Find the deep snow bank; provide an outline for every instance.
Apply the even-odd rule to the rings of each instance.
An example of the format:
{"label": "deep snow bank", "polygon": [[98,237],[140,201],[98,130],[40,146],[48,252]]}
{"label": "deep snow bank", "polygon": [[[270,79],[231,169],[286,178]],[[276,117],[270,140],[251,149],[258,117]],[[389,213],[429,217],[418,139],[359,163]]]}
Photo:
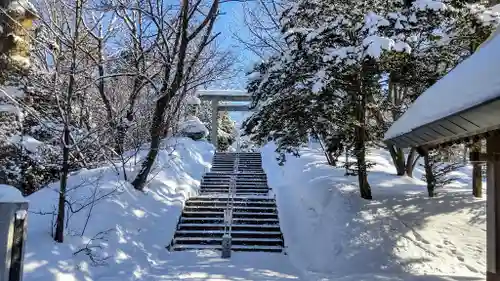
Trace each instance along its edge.
{"label": "deep snow bank", "polygon": [[[164,255],[166,251],[165,246],[169,244],[186,198],[196,193],[196,189],[205,170],[209,168],[214,150],[212,145],[206,142],[197,142],[187,138],[176,138],[163,143],[163,148],[159,153],[146,192],[137,192],[116,172],[122,169],[111,166],[92,170],[83,170],[69,177],[67,201],[72,202],[72,210],[68,210],[68,222],[64,244],[58,244],[52,241],[50,234],[54,217],[50,213],[54,212],[58,196],[58,182],[29,196],[30,212],[45,213],[45,215],[30,213],[29,218],[28,237],[25,260],[25,270],[24,279],[31,281],[44,281],[137,280],[157,280],[145,277],[161,262],[159,256]],[[140,167],[140,159],[146,155],[147,149],[139,152],[137,159],[132,159],[126,169],[131,179]],[[86,246],[88,250],[78,251]],[[92,254],[93,262],[87,254]],[[80,208],[84,209],[75,213]]]}
{"label": "deep snow bank", "polygon": [[[407,177],[397,177],[389,156],[385,151],[375,151],[368,158],[378,164],[369,173],[374,200],[366,201],[359,197],[356,184],[357,177],[344,177],[344,170],[329,167],[322,153],[315,149],[304,149],[300,158],[290,156],[284,167],[279,167],[275,161],[274,146],[270,144],[263,148],[263,162],[270,184],[277,196],[281,225],[290,257],[295,265],[300,268],[313,280],[450,280],[450,276],[466,276],[464,280],[483,280],[485,268],[485,200],[472,198],[468,168],[456,174],[462,179],[442,191],[440,195],[432,199],[426,197],[425,182]],[[422,171],[416,170],[417,178]]]}

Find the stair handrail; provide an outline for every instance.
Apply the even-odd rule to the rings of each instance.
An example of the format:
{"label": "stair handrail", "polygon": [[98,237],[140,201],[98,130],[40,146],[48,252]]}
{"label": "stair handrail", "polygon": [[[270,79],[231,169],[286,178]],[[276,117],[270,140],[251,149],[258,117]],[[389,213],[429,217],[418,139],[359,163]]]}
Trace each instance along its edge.
{"label": "stair handrail", "polygon": [[233,173],[229,189],[230,202],[229,207],[231,211],[230,210],[231,217],[230,215],[228,235],[231,235],[232,227],[232,219],[234,208],[234,200],[236,193],[236,184],[239,171],[239,154],[236,154]]}
{"label": "stair handrail", "polygon": [[239,139],[239,133],[237,137],[236,150],[233,166],[233,170],[230,179],[228,191],[227,203],[226,207],[224,211],[224,230],[222,244],[222,258],[229,258],[231,255],[230,251],[232,242],[231,244],[232,237],[231,237],[233,217],[234,205],[234,199],[236,192],[236,185],[237,179],[239,172],[239,152],[240,148]]}

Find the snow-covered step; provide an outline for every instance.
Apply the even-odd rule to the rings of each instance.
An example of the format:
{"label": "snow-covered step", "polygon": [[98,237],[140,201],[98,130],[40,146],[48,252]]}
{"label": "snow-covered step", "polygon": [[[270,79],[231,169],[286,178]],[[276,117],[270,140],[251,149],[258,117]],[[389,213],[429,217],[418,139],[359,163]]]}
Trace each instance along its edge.
{"label": "snow-covered step", "polygon": [[[207,188],[221,188],[225,189],[229,188],[230,185],[228,184],[212,184],[202,183],[204,184],[200,185],[200,189]],[[236,184],[234,185],[236,189],[241,188],[239,189],[250,188],[263,188],[265,189],[270,188],[266,185],[260,184],[258,186],[257,184],[253,185],[248,185]]]}
{"label": "snow-covered step", "polygon": [[260,161],[263,159],[259,156],[247,155],[239,155],[238,157],[235,155],[216,155],[212,158],[215,160],[233,160],[238,158],[240,161],[245,160],[253,160]]}
{"label": "snow-covered step", "polygon": [[[202,185],[204,186],[200,186],[200,190],[217,189],[227,194],[229,190],[230,187],[227,185],[226,186],[222,185]],[[271,189],[267,186],[235,186],[234,190],[262,190],[266,191]]]}
{"label": "snow-covered step", "polygon": [[[268,231],[248,230],[244,230],[238,231],[233,229],[230,236],[237,238],[272,238],[281,239],[281,235],[282,235],[280,231]],[[222,237],[224,233],[224,228],[219,230],[178,230],[175,235],[178,237],[204,237],[209,236]]]}
{"label": "snow-covered step", "polygon": [[[234,192],[238,195],[245,194],[258,194],[267,195],[269,190],[267,189],[238,189]],[[202,189],[200,190],[201,194],[215,194],[226,193],[229,191],[226,189],[217,189],[205,188],[207,189]]]}
{"label": "snow-covered step", "polygon": [[266,174],[262,173],[257,173],[259,174],[253,173],[243,173],[245,172],[237,173],[221,173],[207,172],[203,177],[204,179],[213,178],[229,178],[235,175],[238,177],[236,178],[252,178],[265,179],[267,178]]}
{"label": "snow-covered step", "polygon": [[240,155],[232,154],[217,154],[219,153],[215,154],[213,158],[218,159],[237,159],[235,158],[242,159],[257,159],[261,160],[262,159],[260,155],[250,155],[238,154]]}
{"label": "snow-covered step", "polygon": [[[250,207],[234,206],[233,209],[234,212],[245,212],[250,213],[254,212],[269,213],[275,213],[277,208],[273,207]],[[197,211],[201,212],[208,211],[219,211],[223,212],[226,208],[225,206],[215,207],[217,206],[186,206],[183,211],[193,212]]]}
{"label": "snow-covered step", "polygon": [[[265,179],[260,179],[242,178],[244,179],[239,178],[241,179],[236,179],[235,182],[239,184],[263,184],[267,185],[267,180]],[[201,183],[204,184],[227,184],[233,181],[229,178],[223,178],[221,179],[210,179],[202,180]]]}
{"label": "snow-covered step", "polygon": [[[244,163],[238,162],[238,166],[241,167],[253,168],[257,169],[261,169],[262,167],[261,163]],[[220,163],[214,163],[212,164],[212,168],[215,167],[234,167],[235,165],[235,163],[225,162],[227,163],[222,163],[218,162]]]}
{"label": "snow-covered step", "polygon": [[231,250],[234,251],[243,251],[248,252],[250,251],[255,252],[283,252],[283,246],[272,246],[268,245],[264,246],[252,245],[232,245]]}
{"label": "snow-covered step", "polygon": [[[248,182],[246,181],[255,182],[267,182],[267,179],[265,178],[257,178],[249,176],[247,177],[243,177],[236,175],[235,174],[236,178],[235,180],[241,182]],[[204,182],[218,182],[222,181],[223,182],[230,181],[233,179],[230,177],[205,177],[201,180]]]}
{"label": "snow-covered step", "polygon": [[[234,184],[235,189],[269,189],[269,186],[265,185],[240,185],[236,184],[235,186]],[[202,184],[200,187],[200,189],[208,188],[227,189],[231,186],[228,184]]]}
{"label": "snow-covered step", "polygon": [[[263,181],[255,180],[257,181],[245,180],[236,180],[235,183],[236,185],[255,186],[267,186],[267,181]],[[201,184],[204,185],[228,185],[232,182],[229,180],[210,180],[208,181],[202,181]]]}
{"label": "snow-covered step", "polygon": [[[200,190],[214,189],[223,190],[221,191],[227,194],[229,190],[230,187],[227,185],[202,185],[204,186],[200,186]],[[252,189],[259,190],[264,190],[266,191],[271,189],[267,186],[235,186],[234,190],[254,190]]]}
{"label": "snow-covered step", "polygon": [[[277,218],[277,214],[275,213],[269,213],[249,212],[233,212],[233,218]],[[220,211],[221,212],[213,211],[214,212],[206,211],[183,211],[182,216],[189,217],[224,217],[224,212]]]}
{"label": "snow-covered step", "polygon": [[[283,248],[280,246],[255,246],[237,245],[233,245],[232,250],[235,251],[241,251],[264,252],[282,252]],[[187,251],[206,250],[208,249],[213,250],[221,250],[223,246],[219,245],[175,245],[171,247],[171,251]]]}
{"label": "snow-covered step", "polygon": [[[256,196],[269,196],[269,192],[270,188],[266,187],[242,187],[238,188],[235,188],[234,190],[237,196],[255,195]],[[199,190],[200,191],[200,195],[209,195],[208,193],[217,195],[218,194],[228,194],[229,190],[229,187],[204,187]],[[251,193],[256,193],[254,194]]]}
{"label": "snow-covered step", "polygon": [[[227,188],[228,190],[230,186],[229,184],[223,185],[225,184],[204,184],[200,186],[200,189],[207,189],[211,188],[220,189],[225,189],[227,193]],[[270,188],[266,185],[235,185],[235,189],[268,189]]]}
{"label": "snow-covered step", "polygon": [[254,210],[263,209],[271,209],[276,210],[275,204],[269,202],[264,204],[256,203],[256,204],[251,202],[249,203],[241,201],[226,202],[216,201],[212,202],[212,201],[200,201],[196,202],[190,202],[186,203],[185,208],[209,208],[213,209],[220,208],[225,208],[231,203],[235,209],[256,209]]}
{"label": "snow-covered step", "polygon": [[[250,238],[232,237],[231,241],[233,245],[264,245],[279,246],[283,246],[283,240],[276,238]],[[209,236],[205,237],[174,237],[174,244],[191,244],[210,245],[214,245],[221,244],[222,240],[222,237],[214,237]]]}
{"label": "snow-covered step", "polygon": [[[270,225],[275,224],[279,224],[279,221],[277,217],[273,218],[235,218],[234,216],[232,221],[233,225],[238,224],[244,224],[248,225],[255,224]],[[223,217],[207,217],[199,216],[197,217],[182,217],[179,223],[206,223],[211,224],[220,223],[224,223]]]}
{"label": "snow-covered step", "polygon": [[228,200],[232,201],[245,202],[270,202],[275,203],[275,199],[267,197],[261,196],[238,196],[233,198],[232,200],[228,198],[227,194],[222,194],[224,195],[202,195],[192,198],[189,199],[189,201],[194,202],[201,201],[205,201],[210,200],[208,201],[227,202]]}
{"label": "snow-covered step", "polygon": [[[251,181],[247,180],[241,181],[243,180],[238,180],[234,182],[236,185],[249,186],[267,186],[267,181]],[[208,185],[206,186],[215,185],[228,185],[232,182],[230,180],[224,181],[218,181],[212,180],[210,181],[202,181],[201,185]]]}
{"label": "snow-covered step", "polygon": [[[278,222],[277,224],[277,220],[275,224],[238,224],[233,222],[232,227],[233,231],[255,231],[276,232],[280,232],[280,228]],[[225,226],[223,222],[219,223],[184,223],[179,224],[177,228],[179,230],[224,230]]]}
{"label": "snow-covered step", "polygon": [[[261,202],[257,201],[253,202],[245,201],[235,201],[234,200],[233,205],[239,207],[274,207],[275,203],[271,201],[265,202]],[[186,207],[191,206],[209,206],[220,207],[224,207],[228,205],[228,202],[214,201],[207,200],[205,201],[196,201],[188,200],[186,203]]]}

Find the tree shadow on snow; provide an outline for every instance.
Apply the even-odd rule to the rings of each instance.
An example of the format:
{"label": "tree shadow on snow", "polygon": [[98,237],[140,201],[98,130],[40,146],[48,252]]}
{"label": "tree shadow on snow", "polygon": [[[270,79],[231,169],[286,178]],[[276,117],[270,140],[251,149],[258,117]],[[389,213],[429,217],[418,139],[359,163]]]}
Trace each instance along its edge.
{"label": "tree shadow on snow", "polygon": [[[355,274],[368,274],[373,278],[373,274],[384,273],[408,275],[400,280],[424,280],[428,281],[455,280],[483,280],[481,276],[485,267],[480,258],[473,260],[474,256],[462,255],[468,249],[461,249],[446,237],[455,229],[444,220],[441,225],[435,225],[435,218],[442,215],[467,216],[466,223],[473,227],[481,227],[485,222],[485,201],[472,198],[471,191],[459,191],[447,192],[443,191],[434,198],[427,198],[425,184],[418,180],[395,176],[383,171],[371,171],[368,175],[374,199],[371,201],[360,199],[357,184],[357,177],[345,177],[343,169],[336,169],[328,166],[324,160],[312,153],[301,157],[312,157],[311,161],[293,160],[283,178],[274,182],[273,190],[277,190],[277,201],[280,211],[280,222],[284,231],[284,238],[291,257],[295,264],[305,264],[305,271],[327,274],[331,280],[343,280],[343,276]],[[473,277],[448,276],[444,275],[409,276],[407,272],[459,272]],[[436,237],[426,237],[425,226],[433,221],[433,231],[440,234]],[[366,278],[358,280],[388,280],[383,278],[374,279]],[[449,263],[449,268],[443,268],[443,263]],[[398,187],[405,192],[397,192]],[[475,254],[482,255],[480,251]],[[466,245],[472,247],[478,245]]]}

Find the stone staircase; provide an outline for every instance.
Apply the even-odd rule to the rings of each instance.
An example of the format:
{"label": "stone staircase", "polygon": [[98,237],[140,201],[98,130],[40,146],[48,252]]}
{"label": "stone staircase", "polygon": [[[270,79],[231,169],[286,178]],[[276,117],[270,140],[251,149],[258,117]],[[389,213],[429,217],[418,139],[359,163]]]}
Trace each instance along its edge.
{"label": "stone staircase", "polygon": [[[222,238],[227,228],[224,218],[224,212],[231,204],[232,212],[231,229],[230,233],[232,245],[230,250],[237,251],[251,251],[282,252],[284,245],[283,236],[280,229],[275,198],[270,198],[266,175],[262,169],[260,153],[216,153],[214,156],[212,170],[204,175],[200,188],[200,195],[187,201],[177,227],[173,240],[168,248],[172,251],[207,249],[213,249],[218,250],[222,249]],[[234,191],[232,199],[229,195],[231,183],[233,175],[235,179]],[[234,168],[238,161],[237,170]]]}

